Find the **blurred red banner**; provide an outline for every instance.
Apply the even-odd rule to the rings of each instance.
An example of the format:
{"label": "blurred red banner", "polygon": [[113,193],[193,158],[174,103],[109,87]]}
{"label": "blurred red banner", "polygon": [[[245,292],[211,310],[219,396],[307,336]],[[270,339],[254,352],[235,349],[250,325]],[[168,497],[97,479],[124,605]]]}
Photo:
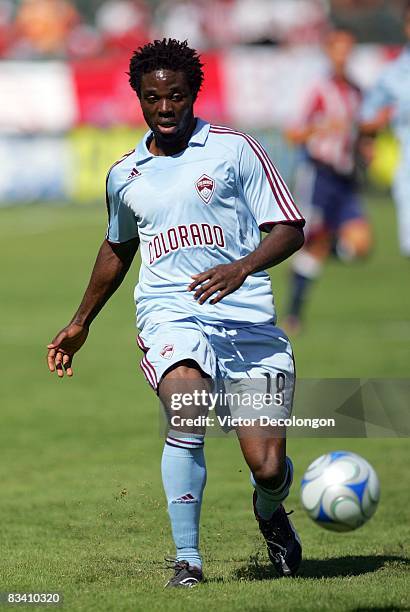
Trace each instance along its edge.
{"label": "blurred red banner", "polygon": [[105,126],[117,123],[132,124],[143,123],[143,117],[135,95],[128,83],[128,57],[117,57],[103,58],[71,63],[72,76],[77,104],[77,124],[89,123],[94,125]]}

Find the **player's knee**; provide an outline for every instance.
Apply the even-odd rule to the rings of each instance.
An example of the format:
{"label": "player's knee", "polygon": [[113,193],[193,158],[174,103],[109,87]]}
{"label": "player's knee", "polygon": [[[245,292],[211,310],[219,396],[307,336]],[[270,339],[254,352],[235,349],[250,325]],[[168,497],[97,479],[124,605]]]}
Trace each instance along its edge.
{"label": "player's knee", "polygon": [[362,221],[360,222],[353,223],[344,229],[338,242],[337,250],[340,257],[347,261],[366,257],[370,252],[372,245],[372,238],[370,229],[368,225]]}
{"label": "player's knee", "polygon": [[366,257],[370,252],[372,248],[372,237],[370,229],[366,228],[362,233],[358,239],[356,246],[356,250],[358,254],[358,257]]}

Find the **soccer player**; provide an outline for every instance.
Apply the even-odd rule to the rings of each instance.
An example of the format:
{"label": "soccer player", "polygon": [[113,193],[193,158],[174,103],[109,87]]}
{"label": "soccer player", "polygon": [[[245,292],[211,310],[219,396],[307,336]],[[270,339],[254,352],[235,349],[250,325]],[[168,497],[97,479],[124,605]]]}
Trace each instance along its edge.
{"label": "soccer player", "polygon": [[[194,103],[204,78],[199,55],[185,43],[163,38],[138,49],[131,59],[129,76],[150,129],[136,148],[112,166],[107,177],[108,228],[81,304],[70,323],[58,333],[48,347],[48,365],[51,372],[72,377],[72,358],[85,342],[92,322],[123,279],[140,245],[142,261],[135,297],[137,305],[138,343],[144,354],[140,365],[147,380],[158,395],[171,418],[173,394],[176,390],[207,391],[216,378],[240,384],[254,379],[282,392],[287,411],[291,409],[295,374],[292,351],[286,335],[277,327],[269,277],[265,269],[281,262],[303,245],[303,220],[287,188],[263,148],[254,138],[232,129],[212,125],[194,115]],[[192,587],[203,579],[199,540],[199,519],[206,474],[204,454],[204,427],[171,422],[162,457],[162,475],[176,551],[170,587]],[[254,511],[272,562],[281,576],[294,576],[301,561],[301,544],[282,504],[289,492],[293,470],[291,461],[286,455],[286,441],[280,427],[237,427],[241,450],[250,469],[254,492]],[[207,404],[187,408],[182,414],[196,417],[207,413]],[[260,229],[268,234],[261,242]]]}
{"label": "soccer player", "polygon": [[351,32],[340,29],[329,33],[325,42],[325,49],[331,68],[330,73],[314,83],[307,93],[300,119],[286,132],[290,141],[300,146],[303,159],[296,174],[295,192],[307,221],[305,247],[293,258],[292,265],[290,296],[286,328],[291,334],[300,331],[304,305],[312,281],[319,277],[324,263],[335,244],[337,253],[341,259],[349,261],[367,255],[371,245],[371,232],[359,199],[355,175],[355,160],[358,142],[358,124],[361,101],[360,91],[347,75],[347,66],[355,42]]}
{"label": "soccer player", "polygon": [[389,64],[383,72],[374,88],[369,91],[365,98],[362,110],[362,117],[361,130],[363,134],[374,135],[391,123],[396,136],[400,144],[401,158],[394,182],[393,193],[397,211],[399,242],[401,252],[405,257],[410,257],[410,2],[407,2],[404,12],[404,30],[407,42],[402,52],[397,59]]}

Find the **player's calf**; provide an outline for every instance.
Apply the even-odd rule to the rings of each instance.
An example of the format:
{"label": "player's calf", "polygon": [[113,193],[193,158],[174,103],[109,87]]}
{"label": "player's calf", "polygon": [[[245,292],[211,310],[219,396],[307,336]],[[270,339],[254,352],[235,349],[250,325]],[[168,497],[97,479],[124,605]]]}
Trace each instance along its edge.
{"label": "player's calf", "polygon": [[327,257],[329,250],[329,238],[324,242],[310,242],[306,248],[301,250],[294,258],[291,271],[290,282],[290,292],[287,316],[283,324],[285,331],[291,335],[296,335],[301,329],[301,322],[306,301],[313,283],[320,276],[324,259]]}

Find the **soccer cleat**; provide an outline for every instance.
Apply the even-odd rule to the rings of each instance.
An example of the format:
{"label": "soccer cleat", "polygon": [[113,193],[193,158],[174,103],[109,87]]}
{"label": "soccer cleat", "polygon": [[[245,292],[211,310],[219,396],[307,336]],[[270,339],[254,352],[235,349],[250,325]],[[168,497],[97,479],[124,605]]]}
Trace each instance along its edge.
{"label": "soccer cleat", "polygon": [[166,561],[173,564],[174,574],[169,581],[165,584],[165,588],[171,587],[184,588],[191,588],[196,586],[203,581],[203,574],[201,569],[195,566],[191,568],[187,561],[179,561],[175,559],[166,559]]}
{"label": "soccer cleat", "polygon": [[289,577],[295,575],[301,563],[302,557],[302,548],[300,539],[282,504],[277,509],[269,520],[265,520],[258,516],[256,508],[256,491],[254,491],[253,500],[254,511],[255,517],[258,522],[260,530],[266,542],[268,551],[269,558],[279,575]]}

